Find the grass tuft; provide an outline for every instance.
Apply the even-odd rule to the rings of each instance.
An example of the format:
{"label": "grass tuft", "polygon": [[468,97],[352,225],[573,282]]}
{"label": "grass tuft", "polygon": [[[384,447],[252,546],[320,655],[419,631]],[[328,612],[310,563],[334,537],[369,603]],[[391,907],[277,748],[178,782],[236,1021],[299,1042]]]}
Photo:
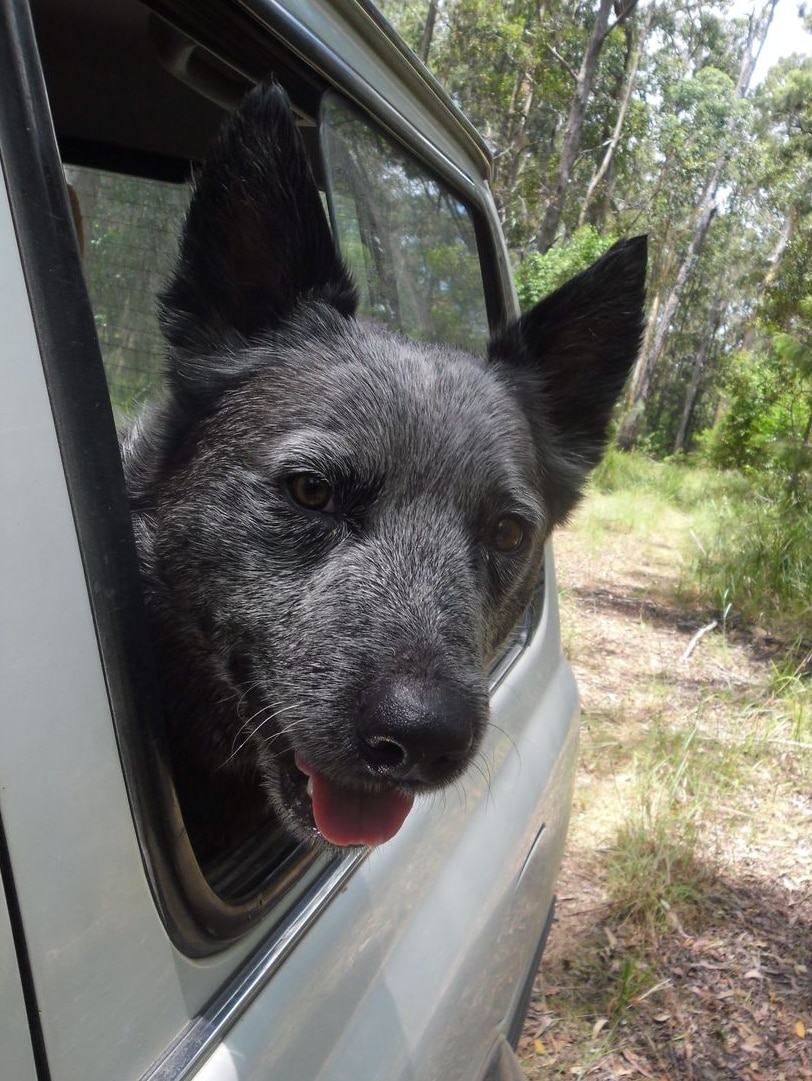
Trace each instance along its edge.
{"label": "grass tuft", "polygon": [[737,623],[756,626],[791,641],[812,624],[812,507],[798,505],[760,491],[754,491],[747,500],[729,495],[715,506],[715,519],[710,528],[695,536],[697,548],[691,569],[698,597],[717,610],[726,607]]}
{"label": "grass tuft", "polygon": [[588,501],[583,525],[597,538],[601,526],[615,532],[635,532],[645,539],[646,532],[663,528],[659,520],[670,513],[689,512],[693,523],[686,551],[681,595],[732,625],[756,627],[789,643],[801,636],[801,650],[812,651],[812,504],[790,496],[771,476],[710,469],[684,458],[656,462],[639,453],[625,453],[611,449],[593,475],[592,491],[600,497]]}
{"label": "grass tuft", "polygon": [[[747,997],[756,991],[739,958],[746,905],[756,898],[760,937],[774,926],[773,955],[785,950],[787,928],[782,875],[800,899],[807,878],[808,796],[812,779],[812,654],[808,557],[812,524],[801,507],[787,507],[770,494],[770,483],[731,472],[717,473],[684,461],[654,462],[639,454],[609,453],[569,531],[562,566],[576,583],[562,594],[565,639],[583,694],[582,768],[570,845],[569,906],[561,905],[561,931],[552,935],[547,972],[533,1017],[537,1035],[525,1041],[529,1077],[688,1076],[691,1053],[697,1077],[715,1039],[733,1032],[712,993],[698,1000],[691,962],[706,951],[729,962],[730,981],[739,973],[741,998],[726,999],[723,1009],[748,1020]],[[760,545],[763,564],[774,560],[778,574],[754,574],[746,552]],[[711,610],[719,624],[684,655],[692,632],[709,624]],[[760,1008],[772,1010],[779,997],[764,991]],[[761,629],[741,634],[751,617]]]}
{"label": "grass tuft", "polygon": [[637,746],[634,772],[638,794],[616,835],[606,865],[608,894],[613,908],[621,920],[629,920],[655,934],[674,926],[689,926],[697,922],[712,899],[715,876],[697,855],[704,815],[711,791],[717,796],[728,781],[730,763],[723,760],[728,756],[700,740],[697,728],[681,733],[656,729]]}

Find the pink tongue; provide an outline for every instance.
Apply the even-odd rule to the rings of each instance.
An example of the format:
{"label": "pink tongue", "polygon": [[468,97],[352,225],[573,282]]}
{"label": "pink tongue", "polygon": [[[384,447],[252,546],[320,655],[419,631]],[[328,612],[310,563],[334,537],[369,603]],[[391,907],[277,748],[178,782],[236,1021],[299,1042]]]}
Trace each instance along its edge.
{"label": "pink tongue", "polygon": [[311,779],[313,816],[317,828],[326,840],[338,846],[377,845],[386,842],[398,832],[412,807],[413,797],[391,792],[375,794],[347,789],[336,784],[314,770],[296,755],[296,766]]}

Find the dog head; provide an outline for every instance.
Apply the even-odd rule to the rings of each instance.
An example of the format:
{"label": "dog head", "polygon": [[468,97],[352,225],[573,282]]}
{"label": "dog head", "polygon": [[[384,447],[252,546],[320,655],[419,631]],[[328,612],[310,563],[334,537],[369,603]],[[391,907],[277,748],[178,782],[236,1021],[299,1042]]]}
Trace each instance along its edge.
{"label": "dog head", "polygon": [[221,134],[196,184],[173,277],[162,297],[162,322],[169,350],[167,397],[126,434],[124,456],[139,550],[165,687],[175,769],[209,790],[205,803],[211,816],[227,815],[217,784],[226,777],[248,786],[258,778],[272,808],[295,835],[340,845],[380,843],[396,833],[417,795],[455,781],[475,756],[488,720],[486,669],[530,600],[549,533],[575,505],[586,475],[604,450],[610,414],[640,343],[644,293],[645,239],[620,242],[598,263],[505,329],[480,359],[442,345],[419,344],[355,318],[356,292],[337,251],[285,95],[271,84],[252,91]]}

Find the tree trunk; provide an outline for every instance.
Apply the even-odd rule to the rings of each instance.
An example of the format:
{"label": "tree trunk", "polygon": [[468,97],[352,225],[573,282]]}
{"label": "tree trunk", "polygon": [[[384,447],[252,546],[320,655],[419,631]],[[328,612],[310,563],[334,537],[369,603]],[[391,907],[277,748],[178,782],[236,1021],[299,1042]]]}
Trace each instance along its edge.
{"label": "tree trunk", "polygon": [[687,388],[680,422],[674,445],[674,452],[679,453],[684,450],[708,359],[721,322],[721,278],[717,286],[712,308],[709,332],[704,338],[702,344],[695,357],[690,380]]}
{"label": "tree trunk", "polygon": [[435,26],[438,7],[438,0],[430,0],[426,16],[418,54],[424,63],[428,63],[428,59]]}
{"label": "tree trunk", "polygon": [[[634,370],[627,399],[627,408],[618,430],[618,446],[628,450],[635,442],[640,430],[644,411],[655,371],[662,357],[666,341],[680,304],[683,293],[705,244],[710,227],[717,210],[717,197],[731,153],[726,147],[718,156],[711,174],[706,183],[694,218],[691,239],[672,286],[662,306],[661,315],[652,335],[649,347],[641,352]],[[749,33],[735,90],[736,97],[743,97],[746,93],[778,0],[768,0],[760,19],[751,18]],[[728,122],[728,132],[732,130],[734,119],[733,115]]]}
{"label": "tree trunk", "polygon": [[[755,296],[756,300],[773,284],[779,272],[781,265],[781,260],[793,237],[796,215],[793,207],[788,207],[781,231],[768,260],[768,269],[763,281],[756,288]],[[742,349],[748,352],[752,351],[758,329],[755,312],[745,329],[742,345]]]}
{"label": "tree trunk", "polygon": [[619,445],[628,450],[634,443],[639,433],[643,413],[658,362],[662,354],[666,339],[676,316],[683,293],[705,241],[712,221],[716,213],[716,196],[719,178],[716,171],[706,187],[695,223],[690,246],[678,270],[676,278],[662,308],[659,320],[654,328],[648,349],[642,349],[633,373],[629,397],[629,409],[621,423],[618,436]]}
{"label": "tree trunk", "polygon": [[[576,77],[576,86],[567,120],[556,179],[545,212],[537,239],[537,246],[542,253],[548,250],[555,240],[573,168],[579,151],[585,115],[597,72],[599,58],[605,41],[611,31],[631,15],[637,4],[637,0],[627,0],[621,5],[615,0],[600,0],[598,11],[581,65]],[[618,9],[615,21],[610,27],[609,18],[614,5]]]}
{"label": "tree trunk", "polygon": [[647,37],[652,25],[656,5],[650,3],[645,23],[640,32],[636,36],[636,41],[629,58],[623,92],[619,102],[616,122],[601,162],[589,183],[585,198],[581,208],[578,224],[579,228],[586,224],[588,212],[600,184],[602,184],[614,162],[615,155],[618,148],[631,99],[637,73]]}

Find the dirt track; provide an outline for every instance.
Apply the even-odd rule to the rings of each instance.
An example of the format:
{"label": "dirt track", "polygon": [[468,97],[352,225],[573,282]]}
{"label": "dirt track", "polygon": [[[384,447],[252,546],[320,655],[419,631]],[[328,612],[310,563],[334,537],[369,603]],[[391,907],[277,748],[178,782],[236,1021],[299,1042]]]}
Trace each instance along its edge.
{"label": "dirt track", "polygon": [[[812,1077],[812,755],[764,735],[764,719],[769,710],[770,644],[759,638],[707,632],[684,657],[695,633],[708,623],[708,616],[673,601],[678,559],[666,536],[643,542],[620,534],[602,540],[600,553],[593,552],[584,531],[575,528],[560,535],[556,549],[565,648],[575,668],[583,699],[582,756],[568,850],[558,891],[558,912],[519,1050],[528,1078],[653,1078],[665,1081],[798,1081]],[[706,893],[687,924],[675,908],[659,930],[627,918],[611,902],[606,876],[619,829],[641,799],[634,752],[655,727],[666,733],[692,733],[709,747],[737,746],[745,764],[721,789],[713,813],[704,815],[690,875]],[[749,745],[742,726],[753,726],[753,742]]]}

